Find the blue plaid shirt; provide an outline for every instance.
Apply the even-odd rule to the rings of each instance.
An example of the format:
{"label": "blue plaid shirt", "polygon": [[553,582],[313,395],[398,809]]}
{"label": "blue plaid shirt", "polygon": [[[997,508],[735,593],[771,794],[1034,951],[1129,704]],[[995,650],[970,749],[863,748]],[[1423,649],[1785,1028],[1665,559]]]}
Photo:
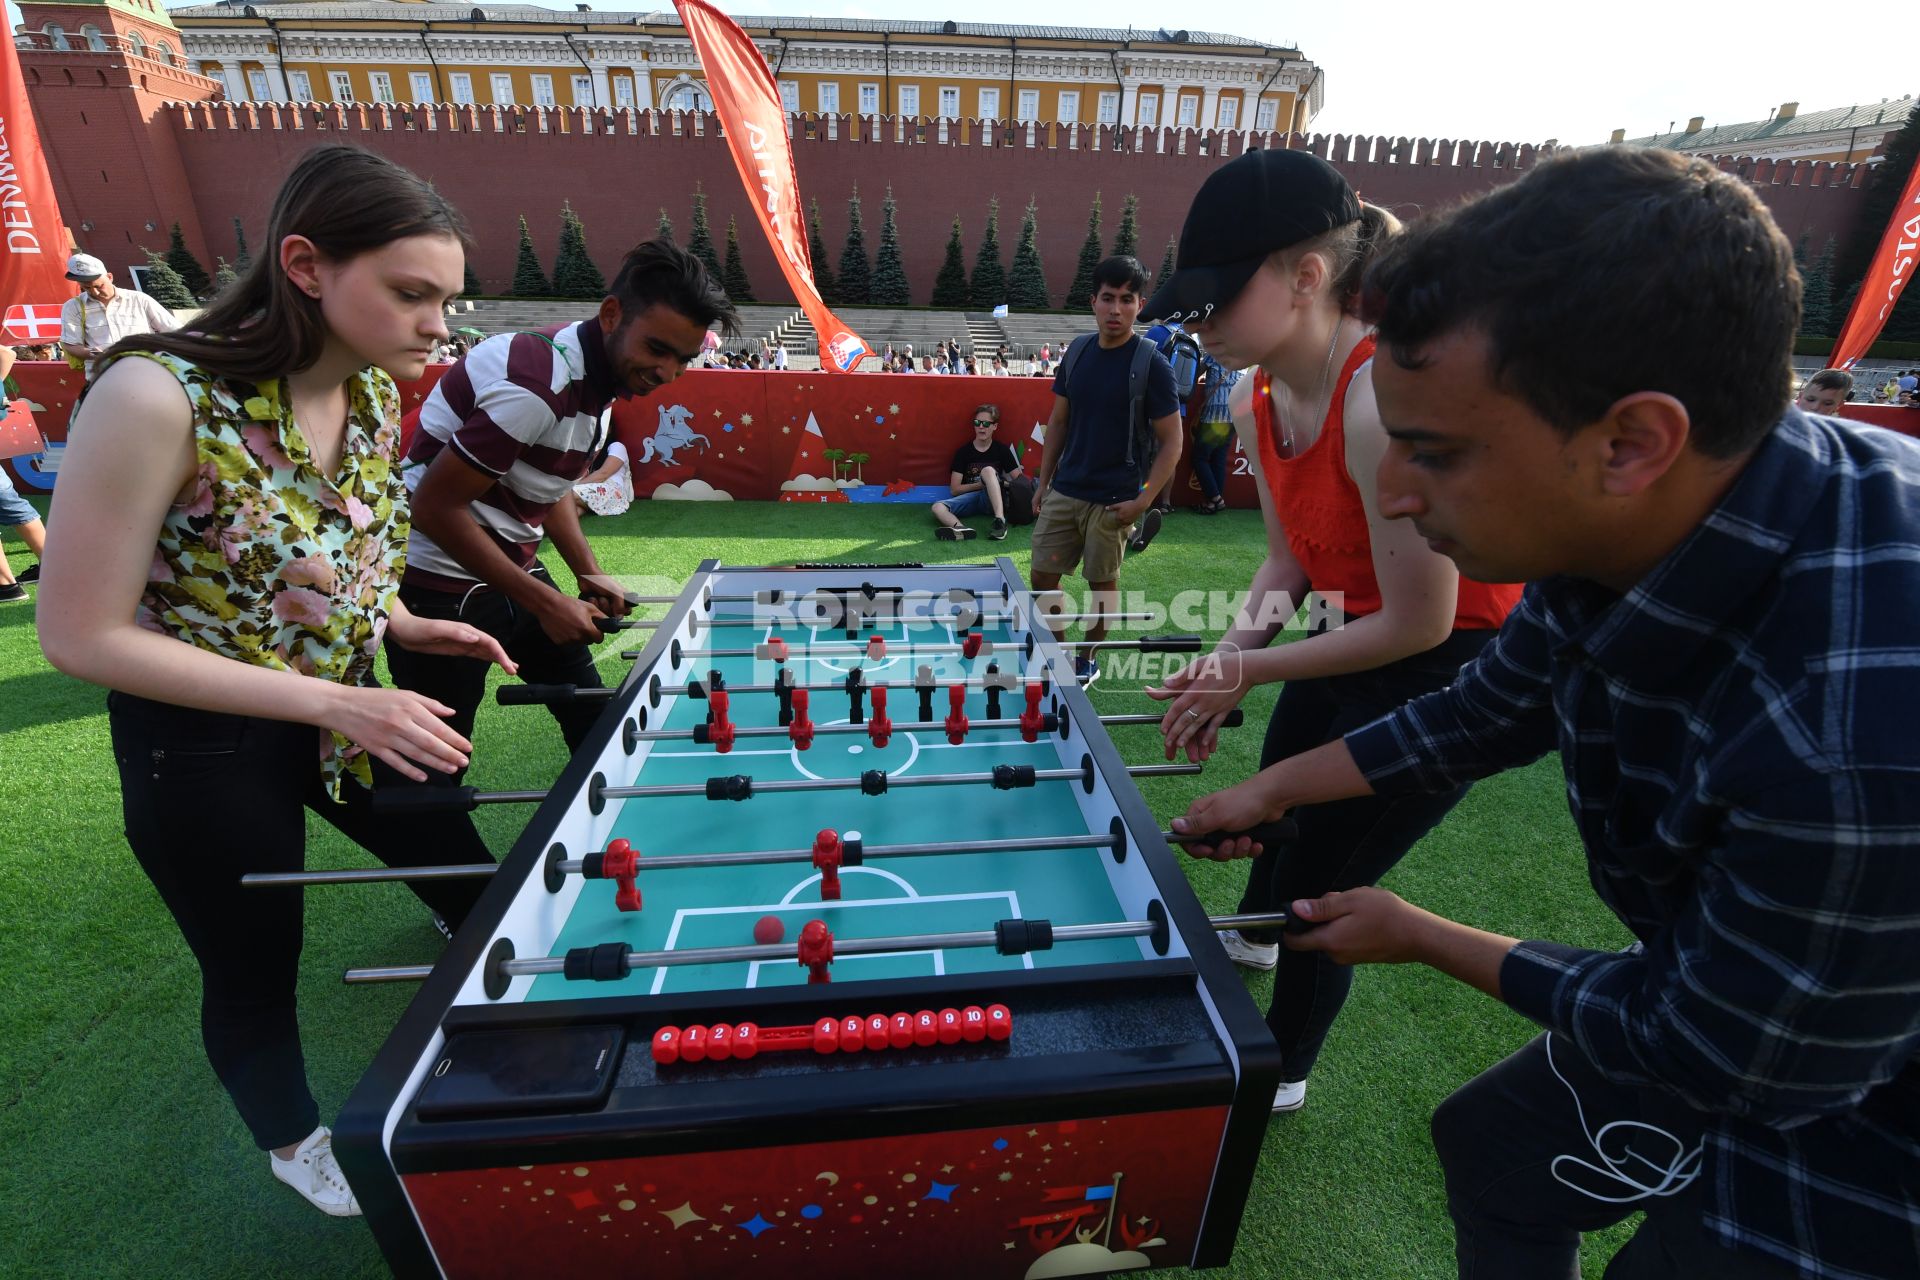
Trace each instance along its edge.
{"label": "blue plaid shirt", "polygon": [[1208,380],[1209,391],[1201,416],[1201,421],[1225,422],[1231,420],[1232,414],[1229,405],[1232,390],[1241,375],[1241,371],[1230,371],[1223,368],[1209,355],[1203,353],[1201,357],[1202,366]]}
{"label": "blue plaid shirt", "polygon": [[1498,636],[1449,689],[1422,698],[1346,738],[1354,759],[1382,795],[1449,788],[1560,750],[1572,813],[1587,852],[1592,885],[1640,942],[1621,954],[1528,940],[1510,951],[1499,975],[1505,1000],[1524,1016],[1571,1039],[1609,1080],[1667,1091],[1702,1113],[1707,1227],[1729,1246],[1762,1252],[1815,1278],[1920,1276],[1920,442],[1789,410],[1706,521],[1623,598],[1592,583],[1559,577],[1532,584]]}

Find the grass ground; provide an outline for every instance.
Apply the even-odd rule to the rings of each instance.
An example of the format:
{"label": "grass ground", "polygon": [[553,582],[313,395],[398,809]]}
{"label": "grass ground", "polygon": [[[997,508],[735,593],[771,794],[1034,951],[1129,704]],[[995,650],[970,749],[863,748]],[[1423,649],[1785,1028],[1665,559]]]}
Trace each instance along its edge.
{"label": "grass ground", "polygon": [[[182,940],[124,846],[102,692],[54,672],[39,654],[31,604],[0,606],[0,1034],[0,1276],[362,1277],[386,1273],[365,1226],[321,1217],[272,1179],[206,1066],[197,1035],[198,976]],[[1426,1124],[1432,1109],[1452,1088],[1528,1039],[1531,1025],[1485,998],[1424,968],[1365,968],[1316,1072],[1308,1107],[1271,1124],[1230,1277],[1341,1280],[1453,1276],[1452,1240]],[[1596,946],[1620,945],[1625,934],[1590,894],[1555,758],[1481,784],[1385,881],[1404,896],[1450,917],[1502,932]],[[638,503],[630,514],[590,526],[602,562],[612,573],[683,579],[701,561],[980,561],[1002,551],[1027,567],[1026,529],[1002,543],[935,543],[925,511],[889,506]],[[350,965],[431,961],[440,947],[423,908],[398,885],[309,891],[301,1005],[311,1082],[325,1116],[335,1112],[410,997],[403,987],[345,988],[339,974]],[[1235,512],[1209,519],[1177,514],[1150,553],[1128,563],[1122,585],[1163,601],[1182,589],[1245,584],[1262,554],[1257,515]],[[488,706],[480,714],[473,781],[487,789],[545,786],[564,764],[559,735],[540,714]],[[1145,798],[1162,819],[1255,766],[1260,732],[1251,727],[1232,736],[1203,779],[1145,779]],[[1233,909],[1245,868],[1189,862],[1189,878],[1209,911]],[[311,866],[363,865],[368,859],[317,820],[309,820]],[[498,805],[477,814],[490,843],[504,853],[526,812]],[[1158,759],[1156,730],[1115,728],[1121,752],[1136,763]],[[1093,692],[1103,711],[1143,710],[1140,695],[1103,681]],[[1587,1242],[1590,1271],[1620,1243],[1619,1230]],[[1246,703],[1251,726],[1265,723],[1274,691],[1257,690]],[[624,674],[616,640],[605,645],[602,670],[611,682]],[[1264,1007],[1271,981],[1248,974],[1247,987]],[[17,569],[32,560],[13,538],[4,545]]]}

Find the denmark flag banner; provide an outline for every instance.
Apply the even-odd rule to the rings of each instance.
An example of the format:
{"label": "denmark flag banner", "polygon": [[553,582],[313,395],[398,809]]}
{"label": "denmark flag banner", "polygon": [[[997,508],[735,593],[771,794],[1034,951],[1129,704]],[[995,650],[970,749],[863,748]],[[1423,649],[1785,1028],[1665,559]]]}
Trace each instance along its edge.
{"label": "denmark flag banner", "polygon": [[1920,261],[1920,190],[1920,165],[1916,165],[1857,293],[1853,307],[1841,329],[1829,362],[1831,367],[1850,369],[1865,355],[1877,337]]}
{"label": "denmark flag banner", "polygon": [[15,343],[30,345],[56,342],[60,339],[62,306],[58,304],[45,303],[41,304],[17,304],[6,307],[0,330]]}
{"label": "denmark flag banner", "polygon": [[[10,38],[0,53],[0,303],[60,304],[75,294],[75,285],[64,277],[71,238],[61,221],[48,168],[28,102],[18,52]],[[58,340],[57,332],[34,341]]]}
{"label": "denmark flag banner", "polygon": [[757,217],[774,250],[775,258],[819,338],[821,369],[852,372],[871,348],[833,314],[820,297],[814,281],[790,143],[786,131],[787,118],[772,72],[752,40],[730,18],[702,0],[674,0],[706,75],[706,86],[722,124],[730,150]]}

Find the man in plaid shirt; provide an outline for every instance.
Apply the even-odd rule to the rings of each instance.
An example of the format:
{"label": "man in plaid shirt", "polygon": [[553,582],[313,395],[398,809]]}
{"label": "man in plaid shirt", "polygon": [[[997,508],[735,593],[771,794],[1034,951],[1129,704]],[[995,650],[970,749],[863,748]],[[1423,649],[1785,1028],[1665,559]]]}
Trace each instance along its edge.
{"label": "man in plaid shirt", "polygon": [[[1304,802],[1452,787],[1559,751],[1593,886],[1639,941],[1620,954],[1499,936],[1442,919],[1373,887],[1292,904],[1307,928],[1287,941],[1350,962],[1424,962],[1497,997],[1547,1031],[1454,1094],[1433,1118],[1463,1277],[1577,1277],[1579,1236],[1644,1210],[1646,1219],[1608,1268],[1607,1277],[1914,1277],[1920,1268],[1920,731],[1920,443],[1787,407],[1800,291],[1788,243],[1744,183],[1675,153],[1609,148],[1543,164],[1519,182],[1417,227],[1369,276],[1368,307],[1383,340],[1374,385],[1392,443],[1377,476],[1383,510],[1409,519],[1469,577],[1532,584],[1498,637],[1450,688],[1194,805],[1181,830],[1242,830]],[[1244,856],[1245,838],[1202,854]]]}

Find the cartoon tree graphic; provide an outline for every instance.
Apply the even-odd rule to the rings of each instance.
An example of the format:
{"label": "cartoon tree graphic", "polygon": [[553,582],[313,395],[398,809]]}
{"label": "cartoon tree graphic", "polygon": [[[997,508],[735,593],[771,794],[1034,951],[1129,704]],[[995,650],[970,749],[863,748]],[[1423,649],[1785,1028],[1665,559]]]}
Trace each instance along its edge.
{"label": "cartoon tree graphic", "polygon": [[864,463],[870,460],[870,454],[863,452],[855,452],[847,455],[847,464],[855,473],[854,477],[857,483],[864,484],[863,467]]}
{"label": "cartoon tree graphic", "polygon": [[831,477],[836,481],[840,478],[841,462],[847,455],[845,450],[834,448],[829,448],[822,451],[822,457],[832,465]]}

